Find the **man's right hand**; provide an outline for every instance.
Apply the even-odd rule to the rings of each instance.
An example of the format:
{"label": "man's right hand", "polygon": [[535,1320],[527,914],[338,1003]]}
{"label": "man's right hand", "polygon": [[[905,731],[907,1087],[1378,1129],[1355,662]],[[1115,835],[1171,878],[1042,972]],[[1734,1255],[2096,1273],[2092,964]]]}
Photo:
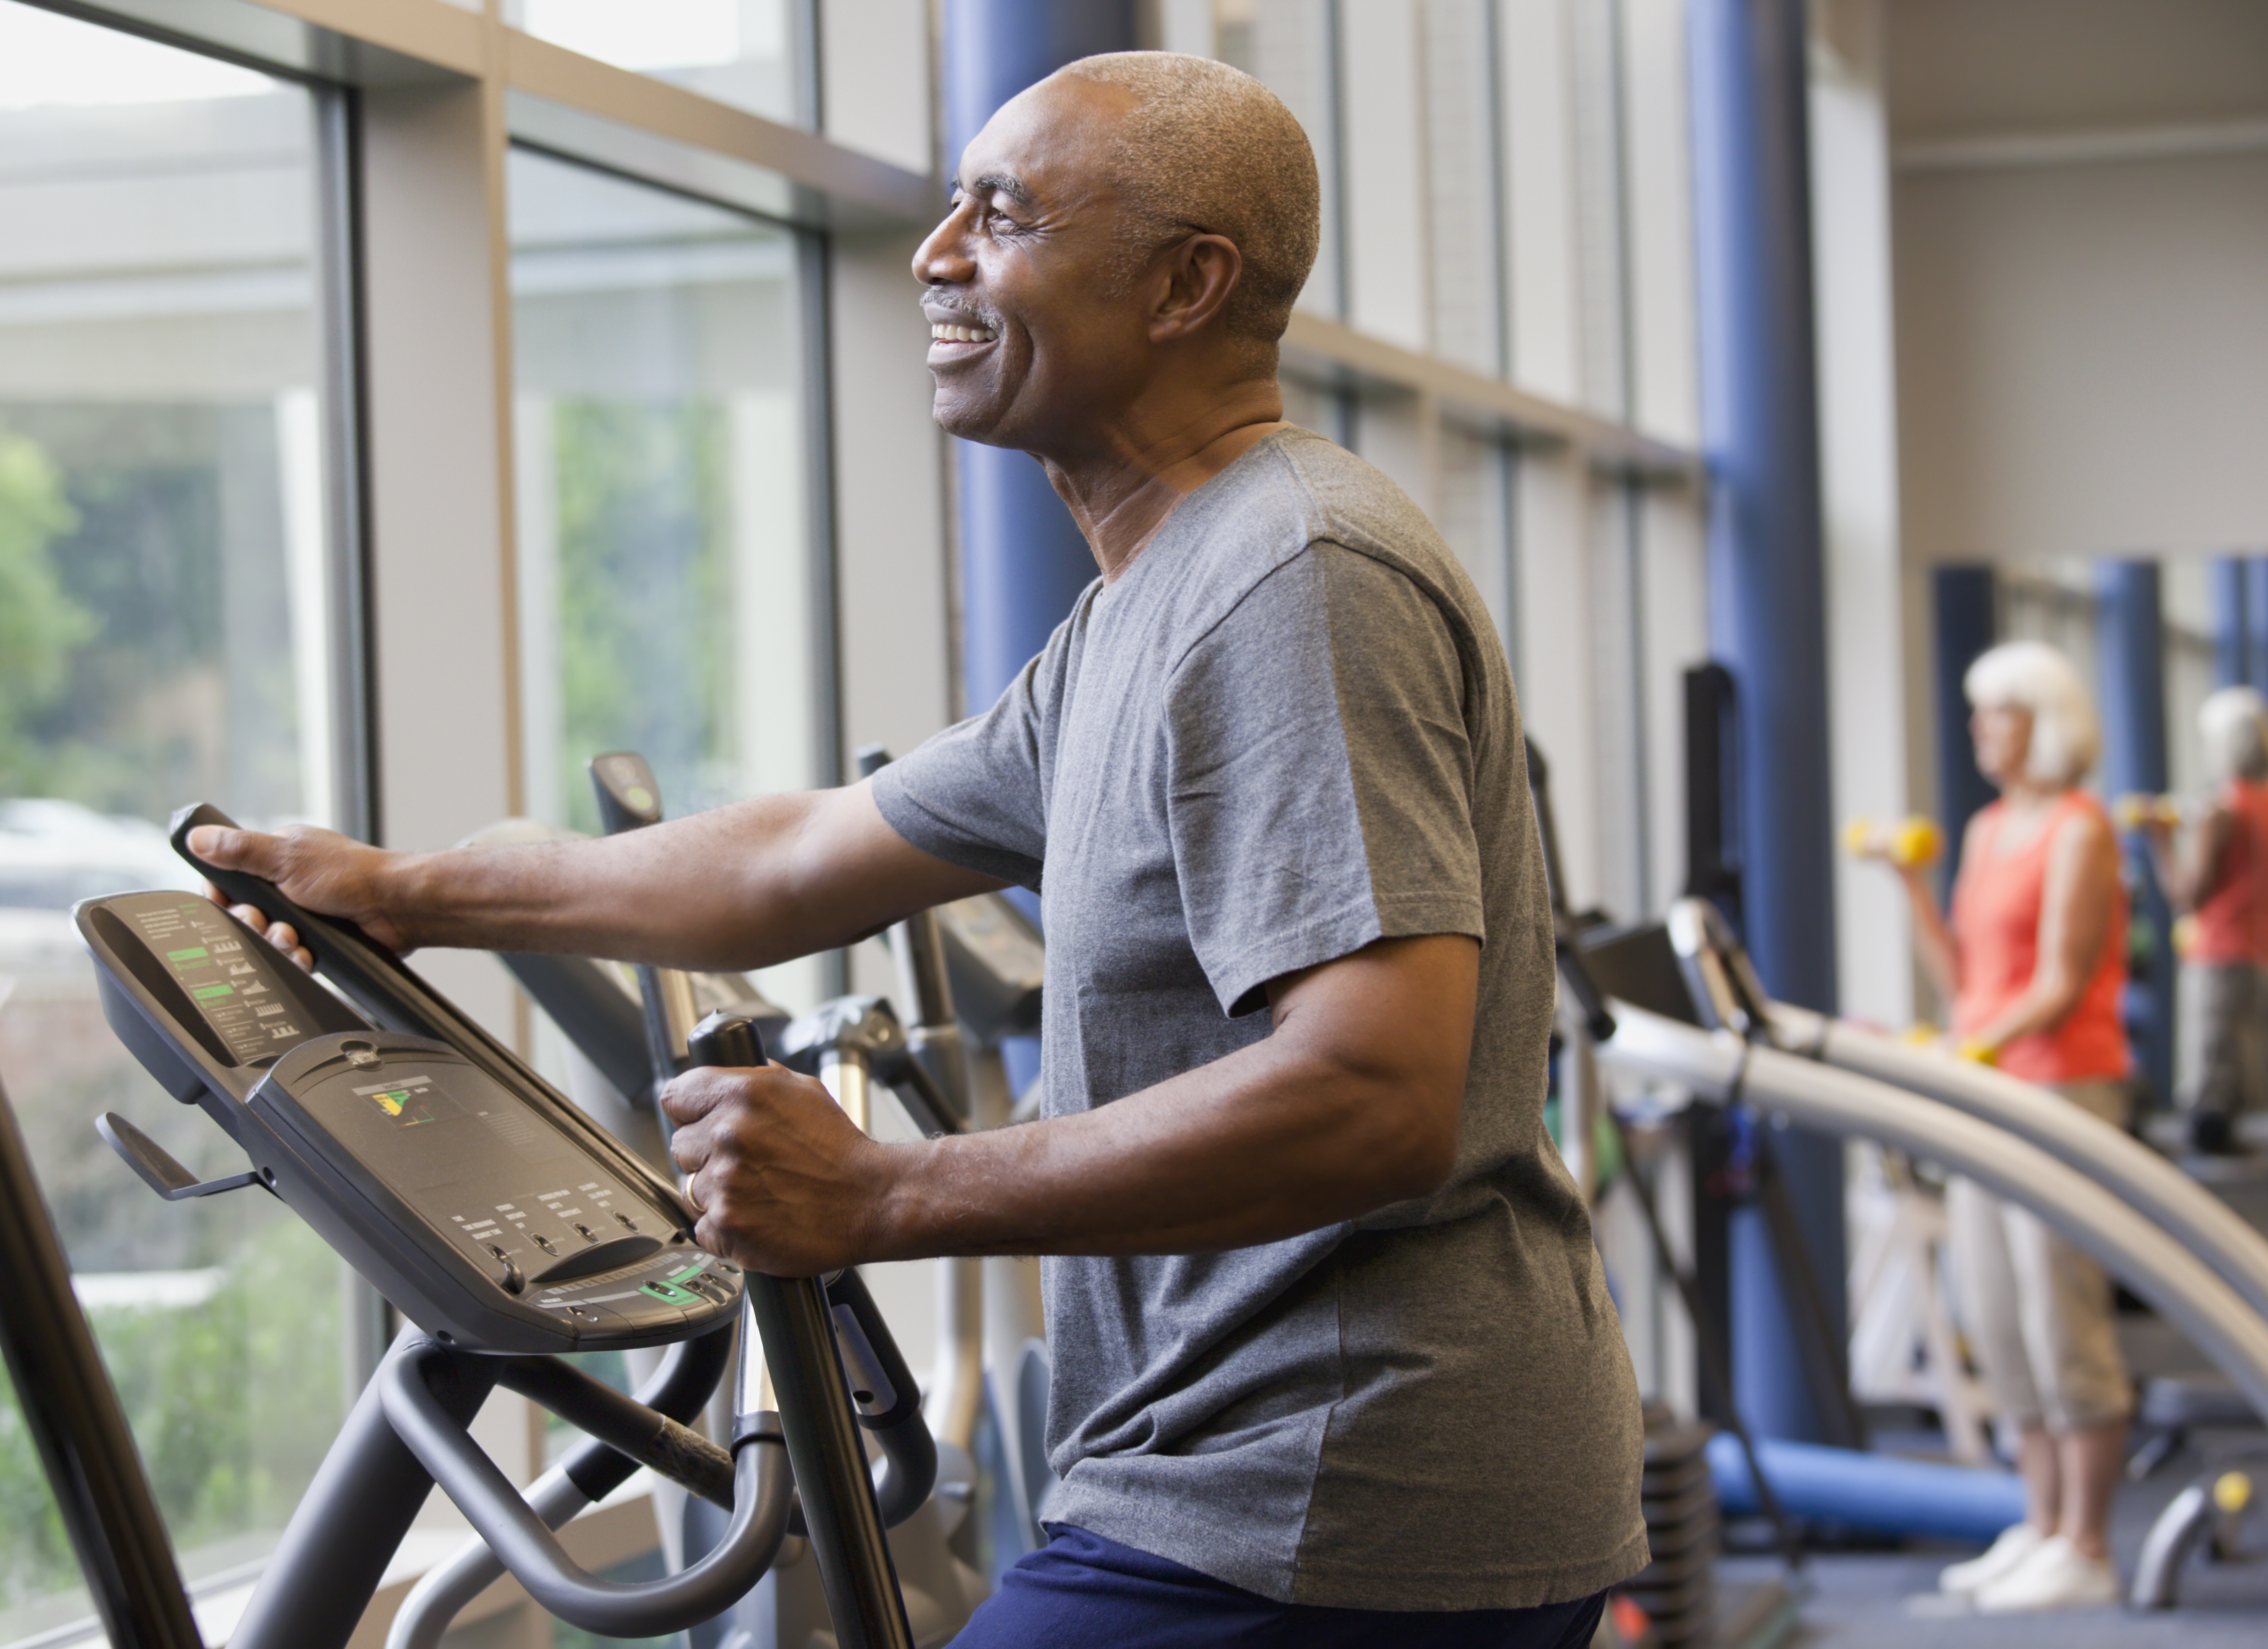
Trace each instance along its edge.
{"label": "man's right hand", "polygon": [[[401,955],[419,942],[395,913],[400,901],[392,895],[400,880],[400,866],[406,857],[362,843],[331,830],[296,825],[278,834],[202,825],[189,834],[188,847],[201,859],[217,867],[247,872],[276,884],[291,900],[308,911],[350,920],[372,939]],[[291,924],[275,921],[250,904],[229,906],[234,914],[307,969],[313,960]],[[206,892],[217,903],[228,904],[226,896],[208,884]]]}

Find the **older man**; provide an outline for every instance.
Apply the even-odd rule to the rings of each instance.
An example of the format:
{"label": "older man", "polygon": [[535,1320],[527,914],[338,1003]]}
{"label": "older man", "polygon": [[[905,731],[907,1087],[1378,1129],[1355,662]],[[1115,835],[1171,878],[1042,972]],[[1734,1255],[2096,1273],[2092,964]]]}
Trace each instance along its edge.
{"label": "older man", "polygon": [[999,702],[856,787],[752,801],[603,842],[404,858],[315,832],[211,836],[200,851],[273,877],[307,905],[356,917],[388,942],[571,951],[703,968],[747,968],[844,943],[928,904],[1015,882],[1045,890],[1048,953],[1042,1122],[916,1146],[865,1140],[813,1082],[782,1070],[696,1071],[666,1092],[705,1244],[758,1269],[798,1275],[866,1261],[1007,1252],[1043,1254],[1051,1349],[1049,1546],[1016,1566],[961,1643],[1554,1645],[1587,1642],[1605,1588],[1644,1564],[1638,1396],[1580,1198],[1541,1125],[1554,964],[1513,685],[1481,600],[1422,513],[1366,464],[1282,420],[1276,349],[1318,245],[1317,172],[1300,127],[1260,83],[1214,62],[1132,53],[1076,63],[1005,107],[962,157],[950,213],[917,254],[941,425],[1038,458],[1092,544],[1101,575]]}

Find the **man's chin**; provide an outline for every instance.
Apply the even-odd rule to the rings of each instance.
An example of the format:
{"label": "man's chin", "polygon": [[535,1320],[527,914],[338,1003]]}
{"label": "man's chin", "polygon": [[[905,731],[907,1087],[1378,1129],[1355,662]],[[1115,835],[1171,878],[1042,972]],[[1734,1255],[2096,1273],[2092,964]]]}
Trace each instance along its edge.
{"label": "man's chin", "polygon": [[977,444],[998,446],[1014,446],[1016,442],[1002,429],[1002,419],[996,409],[987,407],[972,407],[941,392],[933,400],[932,414],[935,423],[947,434]]}

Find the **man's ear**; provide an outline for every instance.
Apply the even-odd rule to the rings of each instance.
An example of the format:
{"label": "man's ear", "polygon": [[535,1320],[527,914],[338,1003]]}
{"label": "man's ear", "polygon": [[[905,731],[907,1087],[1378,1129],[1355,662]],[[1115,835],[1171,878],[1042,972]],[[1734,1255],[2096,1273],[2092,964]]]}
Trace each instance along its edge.
{"label": "man's ear", "polygon": [[1200,232],[1189,236],[1159,254],[1159,265],[1165,282],[1152,309],[1149,329],[1151,342],[1161,343],[1190,336],[1214,320],[1241,277],[1241,255],[1233,242],[1220,235]]}

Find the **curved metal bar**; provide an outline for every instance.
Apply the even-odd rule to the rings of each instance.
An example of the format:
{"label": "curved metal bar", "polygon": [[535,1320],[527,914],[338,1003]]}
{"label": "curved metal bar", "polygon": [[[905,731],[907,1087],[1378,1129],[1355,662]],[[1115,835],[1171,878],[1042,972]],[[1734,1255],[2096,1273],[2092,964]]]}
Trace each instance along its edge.
{"label": "curved metal bar", "polygon": [[781,1447],[764,1439],[745,1445],[735,1460],[734,1517],[717,1546],[697,1564],[658,1581],[628,1584],[605,1580],[577,1566],[536,1512],[435,1399],[427,1383],[428,1371],[455,1355],[429,1343],[388,1362],[377,1376],[387,1417],[398,1434],[539,1605],[560,1619],[604,1637],[650,1637],[681,1631],[720,1614],[753,1587],[776,1557],[784,1532],[792,1491]]}
{"label": "curved metal bar", "polygon": [[2263,1315],[2268,1315],[2268,1240],[2217,1196],[2201,1193],[2198,1183],[2145,1145],[2033,1084],[1937,1051],[1904,1045],[1874,1032],[1775,1002],[1769,1010],[1773,1029],[1785,1046],[1808,1052],[1827,1064],[1926,1095],[2022,1137],[2116,1193],[2196,1253]]}
{"label": "curved metal bar", "polygon": [[1719,1102],[1737,1081],[1748,1102],[1830,1134],[1872,1138],[1949,1167],[2035,1213],[2158,1310],[2232,1380],[2261,1415],[2268,1417],[2268,1324],[2239,1293],[2174,1237],[2102,1186],[2028,1140],[1947,1105],[1882,1082],[1716,1032],[1705,1032],[1616,1001],[1616,1035],[1597,1049],[1602,1062],[1643,1075],[1673,1080]]}
{"label": "curved metal bar", "polygon": [[[446,1633],[460,1612],[506,1572],[502,1562],[483,1539],[474,1535],[442,1563],[426,1572],[406,1596],[389,1629],[385,1649],[439,1649]],[[556,1531],[593,1502],[576,1486],[563,1466],[551,1468],[527,1491],[526,1498],[534,1513],[548,1528]]]}
{"label": "curved metal bar", "polygon": [[[437,1649],[454,1617],[505,1572],[503,1563],[477,1535],[421,1579],[406,1597],[389,1631],[386,1649]],[[634,1473],[637,1463],[595,1438],[574,1445],[560,1462],[538,1479],[526,1494],[532,1507],[548,1528],[557,1530],[585,1507],[604,1498]],[[659,1366],[635,1398],[669,1419],[683,1422],[699,1412],[732,1362],[735,1335],[727,1328],[670,1346]]]}
{"label": "curved metal bar", "polygon": [[501,1360],[497,1383],[536,1402],[624,1457],[666,1477],[725,1510],[734,1502],[734,1468],[731,1454],[717,1444],[557,1358],[522,1357]]}

